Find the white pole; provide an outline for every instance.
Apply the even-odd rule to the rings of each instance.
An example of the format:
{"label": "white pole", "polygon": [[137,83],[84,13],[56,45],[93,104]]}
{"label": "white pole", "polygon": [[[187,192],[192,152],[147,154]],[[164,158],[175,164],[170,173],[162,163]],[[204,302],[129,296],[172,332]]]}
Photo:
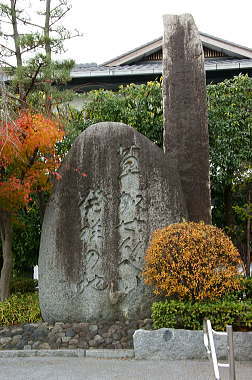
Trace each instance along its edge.
{"label": "white pole", "polygon": [[210,320],[207,320],[207,328],[209,339],[211,353],[213,365],[214,372],[215,378],[216,380],[220,380],[220,377],[218,365],[216,351],[215,349],[213,335],[212,328]]}

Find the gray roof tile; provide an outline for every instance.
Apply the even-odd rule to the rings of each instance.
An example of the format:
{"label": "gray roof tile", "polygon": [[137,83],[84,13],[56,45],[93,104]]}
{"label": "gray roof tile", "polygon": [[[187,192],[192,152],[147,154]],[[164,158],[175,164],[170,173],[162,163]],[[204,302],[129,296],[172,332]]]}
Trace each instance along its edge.
{"label": "gray roof tile", "polygon": [[[145,63],[130,65],[117,66],[109,67],[92,63],[93,64],[79,64],[75,66],[71,72],[71,77],[74,78],[82,77],[103,76],[131,75],[152,74],[162,74],[162,62],[152,62],[150,63]],[[219,70],[237,69],[248,68],[252,68],[252,59],[205,59],[205,67],[206,71]]]}

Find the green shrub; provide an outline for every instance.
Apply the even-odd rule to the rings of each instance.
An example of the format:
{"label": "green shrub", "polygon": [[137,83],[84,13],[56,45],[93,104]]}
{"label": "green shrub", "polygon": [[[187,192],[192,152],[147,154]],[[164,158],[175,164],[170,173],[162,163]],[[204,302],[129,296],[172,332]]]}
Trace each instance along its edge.
{"label": "green shrub", "polygon": [[10,288],[11,294],[21,293],[22,294],[28,293],[35,292],[36,288],[38,285],[38,281],[30,278],[16,278],[11,280]]}
{"label": "green shrub", "polygon": [[243,292],[246,299],[251,300],[252,303],[252,277],[248,278],[244,278],[242,281],[242,285],[244,286],[244,290]]}
{"label": "green shrub", "polygon": [[0,303],[0,325],[13,325],[17,324],[38,322],[41,318],[40,308],[39,305],[38,294],[34,293],[27,294],[17,294],[13,295],[4,301]]}
{"label": "green shrub", "polygon": [[186,302],[174,300],[169,300],[171,301],[155,302],[152,306],[152,314],[153,326],[157,329],[165,327],[168,328],[173,328],[195,330],[202,330],[203,324],[203,320],[206,318],[211,320],[212,325],[215,330],[224,331],[227,324],[231,324],[236,331],[252,330],[252,303],[243,301],[242,302],[234,301],[221,301],[208,303],[200,302]]}
{"label": "green shrub", "polygon": [[241,279],[240,281],[242,289],[237,291],[230,292],[223,296],[222,300],[237,301],[241,301],[241,300],[252,303],[252,278],[247,278],[241,277]]}

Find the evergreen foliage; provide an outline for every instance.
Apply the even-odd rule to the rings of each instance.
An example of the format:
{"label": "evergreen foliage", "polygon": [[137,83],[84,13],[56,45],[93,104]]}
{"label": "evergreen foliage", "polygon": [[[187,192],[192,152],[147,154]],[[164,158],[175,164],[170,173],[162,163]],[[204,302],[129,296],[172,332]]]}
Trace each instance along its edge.
{"label": "evergreen foliage", "polygon": [[204,319],[210,319],[213,329],[220,331],[225,331],[227,325],[231,325],[235,331],[252,331],[252,303],[247,301],[232,301],[224,300],[216,302],[207,303],[182,301],[176,300],[169,300],[171,301],[157,302],[152,305],[152,319],[154,328],[158,329],[161,328],[173,328],[195,330],[202,330],[203,322]]}
{"label": "evergreen foliage", "polygon": [[162,102],[162,94],[161,92],[162,84],[157,81],[139,85],[133,84],[119,87],[117,92],[102,90],[91,91],[88,96],[88,100],[84,108],[84,113],[86,121],[89,125],[99,122],[106,121],[120,122],[131,126],[137,129],[137,131],[148,137],[148,138],[162,148],[163,131],[162,130],[163,117]]}

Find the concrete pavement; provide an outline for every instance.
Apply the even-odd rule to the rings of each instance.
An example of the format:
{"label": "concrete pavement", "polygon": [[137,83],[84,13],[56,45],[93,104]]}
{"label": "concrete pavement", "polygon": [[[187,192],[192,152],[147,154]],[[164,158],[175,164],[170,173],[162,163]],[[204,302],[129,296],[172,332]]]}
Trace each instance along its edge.
{"label": "concrete pavement", "polygon": [[[179,380],[214,380],[209,361],[175,360],[177,361],[159,361],[127,359],[104,359],[84,357],[20,357],[8,358],[0,358],[0,379],[3,380],[115,380]],[[241,362],[236,364],[237,380],[248,380],[252,379],[252,362]],[[221,369],[222,380],[228,380],[228,369]]]}

